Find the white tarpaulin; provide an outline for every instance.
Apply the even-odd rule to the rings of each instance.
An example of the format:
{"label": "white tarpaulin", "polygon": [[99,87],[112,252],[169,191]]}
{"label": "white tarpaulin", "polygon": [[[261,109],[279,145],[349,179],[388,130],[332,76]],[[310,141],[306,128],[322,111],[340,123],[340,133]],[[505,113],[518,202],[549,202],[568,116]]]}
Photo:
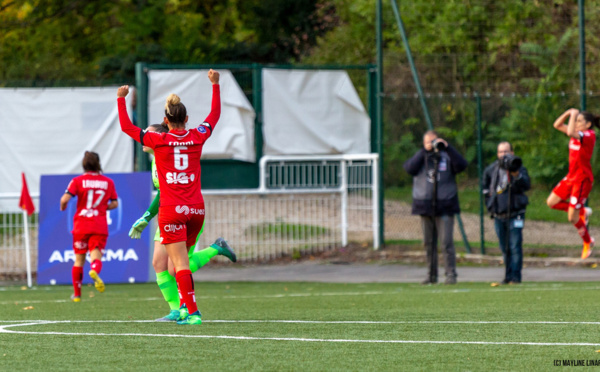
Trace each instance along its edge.
{"label": "white tarpaulin", "polygon": [[0,90],[0,193],[21,193],[21,172],[25,172],[30,193],[39,193],[40,174],[79,174],[84,172],[81,163],[85,150],[97,152],[100,156],[102,168],[106,173],[129,172],[133,171],[133,141],[120,130],[118,118],[116,92],[118,87],[106,87],[102,88],[4,88]]}
{"label": "white tarpaulin", "polygon": [[263,69],[263,114],[264,154],[269,155],[297,155],[370,153],[370,119],[346,71]]}
{"label": "white tarpaulin", "polygon": [[[203,148],[202,158],[221,159],[233,159],[251,162],[256,160],[254,133],[254,125],[255,111],[229,70],[220,70],[220,82],[222,110],[220,119],[214,132]],[[171,93],[177,94],[186,107],[189,118],[187,128],[196,127],[201,124],[210,112],[212,92],[212,86],[207,76],[208,70],[151,70],[148,74],[149,85],[148,102],[148,112],[149,124],[162,123],[164,116],[164,107],[167,96]]]}

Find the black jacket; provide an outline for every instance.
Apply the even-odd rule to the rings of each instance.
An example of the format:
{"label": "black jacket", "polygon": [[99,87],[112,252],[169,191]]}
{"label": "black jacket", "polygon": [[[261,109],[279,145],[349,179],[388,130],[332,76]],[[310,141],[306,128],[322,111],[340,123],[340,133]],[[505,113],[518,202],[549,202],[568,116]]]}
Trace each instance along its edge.
{"label": "black jacket", "polygon": [[[413,188],[412,193],[413,197],[412,212],[413,215],[425,215],[430,216],[453,215],[460,212],[457,187],[455,179],[455,175],[465,170],[468,164],[462,155],[450,145],[446,150],[437,153],[423,149],[419,150],[415,155],[404,163],[404,168],[409,174],[413,176]],[[438,162],[437,181],[437,193],[435,214],[433,210],[433,175],[435,171],[434,163]]]}
{"label": "black jacket", "polygon": [[509,175],[507,170],[500,168],[498,160],[486,168],[483,175],[483,190],[485,197],[486,206],[492,217],[505,219],[509,217],[509,207],[508,203],[509,197],[508,188],[508,184],[503,188],[501,184],[501,174],[504,173],[510,176],[510,217],[512,218],[525,213],[526,206],[528,205],[528,198],[524,193],[531,188],[529,175],[526,168],[522,166],[519,170],[519,174],[516,178]]}

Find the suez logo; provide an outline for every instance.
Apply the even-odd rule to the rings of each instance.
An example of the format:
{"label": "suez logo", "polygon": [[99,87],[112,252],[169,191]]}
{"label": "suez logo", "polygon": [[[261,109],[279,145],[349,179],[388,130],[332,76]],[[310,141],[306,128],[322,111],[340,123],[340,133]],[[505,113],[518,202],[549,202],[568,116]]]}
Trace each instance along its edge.
{"label": "suez logo", "polygon": [[[106,262],[109,261],[139,261],[139,258],[134,249],[130,248],[126,249],[119,249],[113,250],[108,248],[100,261]],[[58,262],[62,263],[66,263],[70,261],[75,261],[75,252],[72,250],[60,251],[56,250],[53,251],[48,260],[49,263]],[[85,258],[89,262],[91,262],[89,255]]]}
{"label": "suez logo", "polygon": [[177,213],[186,215],[190,214],[195,215],[204,215],[206,210],[202,209],[190,208],[188,206],[184,205],[182,206],[178,206],[174,209]]}

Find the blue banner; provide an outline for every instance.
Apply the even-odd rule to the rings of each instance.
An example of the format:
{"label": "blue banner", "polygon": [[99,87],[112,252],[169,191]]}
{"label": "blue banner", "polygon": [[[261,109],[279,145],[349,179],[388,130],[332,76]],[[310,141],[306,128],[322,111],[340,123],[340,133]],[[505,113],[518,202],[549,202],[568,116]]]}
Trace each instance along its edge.
{"label": "blue banner", "polygon": [[[137,173],[104,174],[114,181],[119,201],[118,208],[107,212],[109,234],[103,258],[103,267],[100,275],[105,283],[122,283],[145,282],[149,281],[150,253],[150,234],[145,232],[140,240],[133,240],[128,235],[131,225],[144,214],[151,202],[152,185],[150,172]],[[40,194],[37,283],[41,285],[54,284],[72,284],[71,270],[75,257],[72,238],[73,218],[76,211],[76,198],[71,199],[66,211],[60,212],[60,198],[64,193],[71,179],[78,175],[43,175],[41,179]],[[93,282],[87,274],[90,269],[89,255],[84,268],[84,284]]]}

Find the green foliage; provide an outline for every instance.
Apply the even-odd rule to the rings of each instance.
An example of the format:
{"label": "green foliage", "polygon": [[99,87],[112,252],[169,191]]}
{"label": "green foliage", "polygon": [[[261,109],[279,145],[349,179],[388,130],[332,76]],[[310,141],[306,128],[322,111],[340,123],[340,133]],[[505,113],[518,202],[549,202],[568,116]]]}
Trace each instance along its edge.
{"label": "green foliage", "polygon": [[0,0],[0,57],[0,80],[2,85],[23,85],[27,82],[50,86],[52,81],[61,81],[70,85],[109,82],[133,82],[135,62],[187,64],[237,62],[289,63],[295,61],[317,43],[317,39],[338,24],[334,6],[325,1],[309,0],[286,2],[274,0],[208,0],[200,2],[188,0],[113,0],[109,1],[57,0]]}

